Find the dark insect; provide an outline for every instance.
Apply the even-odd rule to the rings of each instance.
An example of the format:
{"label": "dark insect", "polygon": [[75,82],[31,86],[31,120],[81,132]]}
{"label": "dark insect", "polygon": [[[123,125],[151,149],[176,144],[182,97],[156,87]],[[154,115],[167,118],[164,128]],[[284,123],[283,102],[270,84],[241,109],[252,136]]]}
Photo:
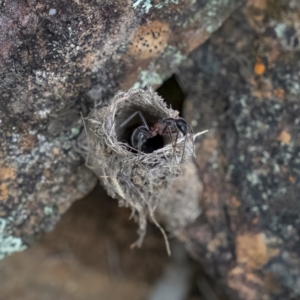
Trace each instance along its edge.
{"label": "dark insect", "polygon": [[[158,122],[151,127],[149,127],[143,115],[140,111],[136,111],[119,126],[122,128],[127,124],[138,114],[143,124],[143,125],[137,127],[132,133],[130,142],[132,147],[136,149],[140,152],[142,151],[143,147],[148,140],[158,135],[163,136],[169,134],[172,142],[172,146],[176,147],[177,140],[180,132],[185,136],[187,135],[189,126],[186,121],[182,118],[177,119],[169,117],[162,120]],[[173,140],[172,134],[177,134]]]}

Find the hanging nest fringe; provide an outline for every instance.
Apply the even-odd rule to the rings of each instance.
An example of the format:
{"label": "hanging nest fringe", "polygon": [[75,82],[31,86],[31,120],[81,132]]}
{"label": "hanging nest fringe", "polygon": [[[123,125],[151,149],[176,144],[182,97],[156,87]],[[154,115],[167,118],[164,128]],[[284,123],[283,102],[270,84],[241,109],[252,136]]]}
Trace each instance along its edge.
{"label": "hanging nest fringe", "polygon": [[[186,164],[194,154],[194,146],[192,133],[179,137],[175,147],[172,146],[171,137],[167,135],[161,137],[156,150],[151,153],[138,153],[131,148],[128,143],[132,131],[141,124],[139,117],[135,117],[130,123],[121,128],[121,124],[136,111],[140,111],[145,117],[147,124],[151,126],[167,117],[178,118],[178,112],[168,108],[161,97],[151,90],[142,90],[137,89],[126,92],[120,92],[111,100],[107,106],[97,107],[92,111],[85,122],[88,139],[88,154],[87,163],[93,170],[111,197],[118,199],[120,206],[131,207],[132,215],[139,224],[139,239],[132,245],[140,247],[145,236],[148,217],[164,232],[155,219],[154,213],[161,201],[161,197],[165,196],[170,186],[174,188],[174,183],[181,175]],[[195,207],[199,205],[195,199],[191,214],[195,215]]]}

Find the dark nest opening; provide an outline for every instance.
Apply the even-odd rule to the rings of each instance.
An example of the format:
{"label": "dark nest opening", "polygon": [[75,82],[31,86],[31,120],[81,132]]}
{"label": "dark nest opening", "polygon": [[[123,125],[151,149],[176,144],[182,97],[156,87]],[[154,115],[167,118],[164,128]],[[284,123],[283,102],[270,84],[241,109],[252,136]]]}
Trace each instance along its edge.
{"label": "dark nest opening", "polygon": [[[143,108],[133,105],[127,107],[121,111],[116,114],[116,131],[118,141],[129,144],[132,147],[128,147],[127,150],[134,153],[139,152],[133,148],[133,145],[131,145],[131,137],[135,129],[140,126],[144,125],[138,113],[122,127],[119,126],[136,112],[141,112],[146,121],[147,124],[150,128],[155,124],[163,119],[164,116],[161,115],[161,112],[157,112],[153,110],[153,106],[151,109]],[[141,151],[147,154],[152,153],[157,150],[162,148],[170,142],[170,137],[158,135],[154,137],[149,139],[143,145]]]}
{"label": "dark nest opening", "polygon": [[[131,137],[135,129],[140,126],[144,125],[139,115],[137,114],[122,128],[119,127],[123,122],[135,113],[139,111],[144,117],[149,128],[167,116],[163,116],[160,111],[154,110],[153,106],[149,107],[143,107],[134,105],[130,105],[121,111],[117,112],[116,116],[117,140],[131,146],[126,148],[129,152],[136,153],[138,152],[131,143]],[[175,75],[173,75],[168,79],[157,89],[157,93],[162,96],[167,105],[178,111],[181,116],[182,114],[182,109],[185,96],[183,91]],[[158,135],[147,140],[142,146],[141,151],[146,154],[152,153],[157,150],[161,149],[171,142],[172,137],[166,135],[164,136]]]}

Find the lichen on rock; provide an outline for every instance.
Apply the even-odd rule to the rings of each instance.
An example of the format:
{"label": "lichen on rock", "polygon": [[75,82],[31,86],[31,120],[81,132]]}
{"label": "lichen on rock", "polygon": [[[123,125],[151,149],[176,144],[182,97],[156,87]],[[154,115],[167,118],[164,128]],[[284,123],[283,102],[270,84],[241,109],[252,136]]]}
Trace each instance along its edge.
{"label": "lichen on rock", "polygon": [[[220,25],[243,0],[232,0],[222,6],[222,10],[216,10],[217,15],[210,16],[212,0],[198,1],[94,1],[91,5],[89,1],[62,0],[20,1],[1,1],[0,22],[3,26],[0,30],[0,107],[0,145],[0,163],[7,175],[2,179],[0,170],[0,217],[9,221],[6,227],[12,236],[20,237],[25,245],[31,245],[43,232],[52,230],[59,218],[75,200],[89,193],[96,183],[97,177],[84,166],[84,160],[76,150],[83,128],[80,122],[80,112],[87,116],[94,104],[109,99],[119,90],[129,90],[136,82],[139,87],[161,84],[167,77],[171,76],[190,52],[204,42],[210,35],[205,28],[210,20]],[[149,7],[150,4],[155,6],[145,13],[142,6]],[[147,43],[141,43],[140,38],[147,38]]]}
{"label": "lichen on rock", "polygon": [[21,238],[16,237],[8,235],[7,236],[8,233],[4,231],[7,223],[6,219],[0,218],[0,259],[2,259],[7,255],[9,255],[13,253],[22,251],[26,249],[27,248],[23,243]]}

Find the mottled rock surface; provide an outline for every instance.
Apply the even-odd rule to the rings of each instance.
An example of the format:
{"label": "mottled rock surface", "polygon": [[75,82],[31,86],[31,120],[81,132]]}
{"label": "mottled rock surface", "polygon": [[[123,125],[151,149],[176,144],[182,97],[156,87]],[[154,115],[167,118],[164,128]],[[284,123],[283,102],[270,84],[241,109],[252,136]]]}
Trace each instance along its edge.
{"label": "mottled rock surface", "polygon": [[132,1],[118,0],[114,1],[20,0],[0,0],[0,7],[0,159],[0,258],[7,254],[22,250],[34,240],[42,232],[52,230],[59,218],[75,200],[87,194],[97,182],[92,172],[84,166],[84,161],[76,150],[76,140],[83,129],[80,120],[80,110],[85,117],[93,105],[101,101],[105,101],[121,89],[125,90],[133,86],[138,87],[161,84],[165,78],[172,74],[189,53],[205,41],[243,1],[239,0],[221,1],[209,0],[187,1],[160,1],[138,0]]}
{"label": "mottled rock surface", "polygon": [[179,70],[177,74],[188,96],[185,110],[186,116],[196,130],[211,129],[201,142],[197,151],[197,162],[204,188],[202,202],[204,212],[201,219],[189,229],[186,239],[187,246],[194,257],[202,263],[209,274],[214,278],[219,278],[231,299],[255,300],[260,299],[300,299],[300,218],[300,84],[300,58],[299,45],[300,5],[298,1],[258,1],[250,0],[247,5],[233,14],[210,40],[192,54]]}
{"label": "mottled rock surface", "polygon": [[89,299],[93,300],[106,299],[112,300],[129,299],[135,300],[148,299],[154,284],[162,275],[168,260],[164,242],[159,231],[154,226],[150,226],[142,249],[130,249],[129,245],[136,239],[136,224],[129,219],[130,210],[123,208],[119,208],[117,202],[110,198],[101,187],[97,186],[87,197],[76,202],[62,217],[52,232],[44,234],[42,238],[29,249],[20,253],[16,253],[0,261],[0,284],[1,294],[0,299],[11,300],[45,300],[54,299],[63,300],[67,299],[82,300]]}
{"label": "mottled rock surface", "polygon": [[[300,17],[300,5],[298,1],[270,0],[248,0],[244,7],[231,14],[244,1],[151,1],[147,0],[125,1],[31,1],[0,1],[0,105],[0,258],[7,254],[25,249],[41,232],[51,230],[60,217],[75,200],[88,193],[96,183],[95,176],[86,168],[77,148],[82,129],[79,112],[87,115],[94,103],[105,101],[119,90],[133,87],[158,86],[181,65],[177,75],[186,96],[185,115],[196,131],[211,129],[201,140],[197,152],[198,173],[203,183],[202,201],[203,215],[182,237],[193,257],[198,260],[213,279],[220,282],[230,299],[258,300],[300,299],[300,207],[299,203],[300,183]],[[213,33],[229,17],[219,31]],[[212,34],[211,39],[199,48],[207,39]]]}

